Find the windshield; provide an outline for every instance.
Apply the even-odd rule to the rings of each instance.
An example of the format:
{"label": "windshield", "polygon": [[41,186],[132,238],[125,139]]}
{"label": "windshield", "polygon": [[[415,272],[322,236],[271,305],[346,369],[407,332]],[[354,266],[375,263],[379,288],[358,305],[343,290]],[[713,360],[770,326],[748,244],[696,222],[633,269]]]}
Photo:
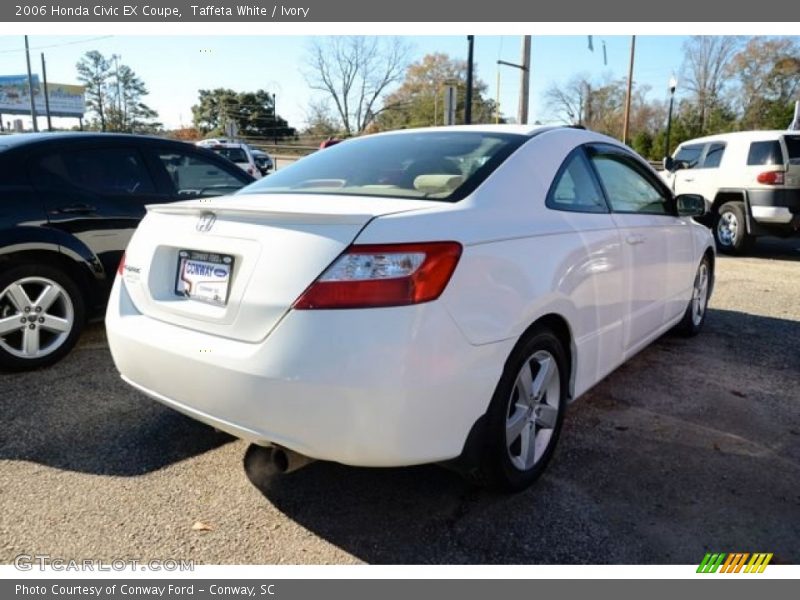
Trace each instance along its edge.
{"label": "windshield", "polygon": [[210,148],[215,152],[220,155],[235,163],[247,163],[249,162],[246,154],[242,148],[234,148],[222,147],[220,148]]}
{"label": "windshield", "polygon": [[789,163],[793,165],[800,165],[800,136],[790,136],[784,136],[784,140],[788,154]]}
{"label": "windshield", "polygon": [[346,141],[317,152],[243,189],[240,193],[308,193],[338,195],[352,195],[457,201],[469,194],[516,149],[530,138],[524,135],[506,133],[432,130],[426,131],[370,136]]}

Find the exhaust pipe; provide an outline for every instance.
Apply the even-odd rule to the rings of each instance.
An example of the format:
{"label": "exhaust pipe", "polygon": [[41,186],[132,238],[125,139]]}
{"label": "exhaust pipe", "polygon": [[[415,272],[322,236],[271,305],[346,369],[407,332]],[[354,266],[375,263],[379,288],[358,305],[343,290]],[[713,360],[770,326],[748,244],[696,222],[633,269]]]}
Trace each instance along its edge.
{"label": "exhaust pipe", "polygon": [[245,469],[250,477],[263,478],[269,478],[293,472],[311,463],[314,459],[277,445],[267,446],[259,446],[252,443],[248,448],[244,458]]}

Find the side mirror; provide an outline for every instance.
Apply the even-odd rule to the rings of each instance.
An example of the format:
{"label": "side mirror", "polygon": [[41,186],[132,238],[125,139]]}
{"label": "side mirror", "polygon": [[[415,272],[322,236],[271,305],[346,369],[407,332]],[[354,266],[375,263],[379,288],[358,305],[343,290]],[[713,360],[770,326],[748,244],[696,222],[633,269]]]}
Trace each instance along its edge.
{"label": "side mirror", "polygon": [[673,172],[675,167],[675,162],[671,156],[667,156],[662,159],[662,165],[664,170],[671,172]]}
{"label": "side mirror", "polygon": [[681,194],[676,197],[676,201],[678,213],[680,216],[689,217],[700,217],[706,214],[708,209],[704,198],[702,195],[694,194]]}

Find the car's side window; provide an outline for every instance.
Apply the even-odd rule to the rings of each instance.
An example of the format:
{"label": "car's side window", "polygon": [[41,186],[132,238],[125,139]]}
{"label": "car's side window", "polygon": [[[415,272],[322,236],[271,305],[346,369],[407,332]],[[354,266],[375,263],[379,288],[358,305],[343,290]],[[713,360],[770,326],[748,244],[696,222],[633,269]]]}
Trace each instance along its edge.
{"label": "car's side window", "polygon": [[720,166],[726,145],[723,143],[710,143],[703,160],[702,168],[716,168]]}
{"label": "car's side window", "polygon": [[164,167],[174,187],[176,195],[187,198],[217,196],[235,192],[246,185],[245,181],[236,177],[217,164],[198,154],[175,151],[160,151],[156,154]]}
{"label": "car's side window", "polygon": [[693,144],[681,147],[674,157],[675,162],[681,162],[684,169],[692,169],[697,166],[704,147],[703,144]]}
{"label": "car's side window", "polygon": [[663,215],[672,214],[669,205],[669,197],[645,176],[634,160],[615,152],[598,152],[592,154],[591,161],[605,190],[612,211],[626,213],[639,213]]}
{"label": "car's side window", "polygon": [[155,187],[140,155],[136,150],[123,148],[98,148],[73,150],[44,155],[39,161],[39,172],[42,184],[54,186],[69,185],[101,194],[126,195],[155,193]]}
{"label": "car's side window", "polygon": [[551,187],[546,199],[546,206],[553,209],[578,212],[601,213],[607,213],[608,209],[600,189],[587,162],[582,149],[579,149],[570,154],[560,169]]}

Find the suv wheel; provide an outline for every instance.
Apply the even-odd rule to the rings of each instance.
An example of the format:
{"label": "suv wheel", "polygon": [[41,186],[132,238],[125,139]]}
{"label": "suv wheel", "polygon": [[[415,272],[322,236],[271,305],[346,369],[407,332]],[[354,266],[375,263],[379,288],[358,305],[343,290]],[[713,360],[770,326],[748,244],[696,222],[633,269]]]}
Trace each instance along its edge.
{"label": "suv wheel", "polygon": [[716,243],[720,251],[731,254],[741,254],[751,247],[754,241],[754,237],[748,234],[747,229],[744,202],[727,202],[720,207],[716,216],[713,230]]}
{"label": "suv wheel", "polygon": [[0,275],[0,367],[7,370],[18,371],[47,366],[63,358],[76,343],[84,324],[85,316],[84,300],[78,287],[73,280],[59,270],[47,266],[33,265],[22,265],[8,270]]}

